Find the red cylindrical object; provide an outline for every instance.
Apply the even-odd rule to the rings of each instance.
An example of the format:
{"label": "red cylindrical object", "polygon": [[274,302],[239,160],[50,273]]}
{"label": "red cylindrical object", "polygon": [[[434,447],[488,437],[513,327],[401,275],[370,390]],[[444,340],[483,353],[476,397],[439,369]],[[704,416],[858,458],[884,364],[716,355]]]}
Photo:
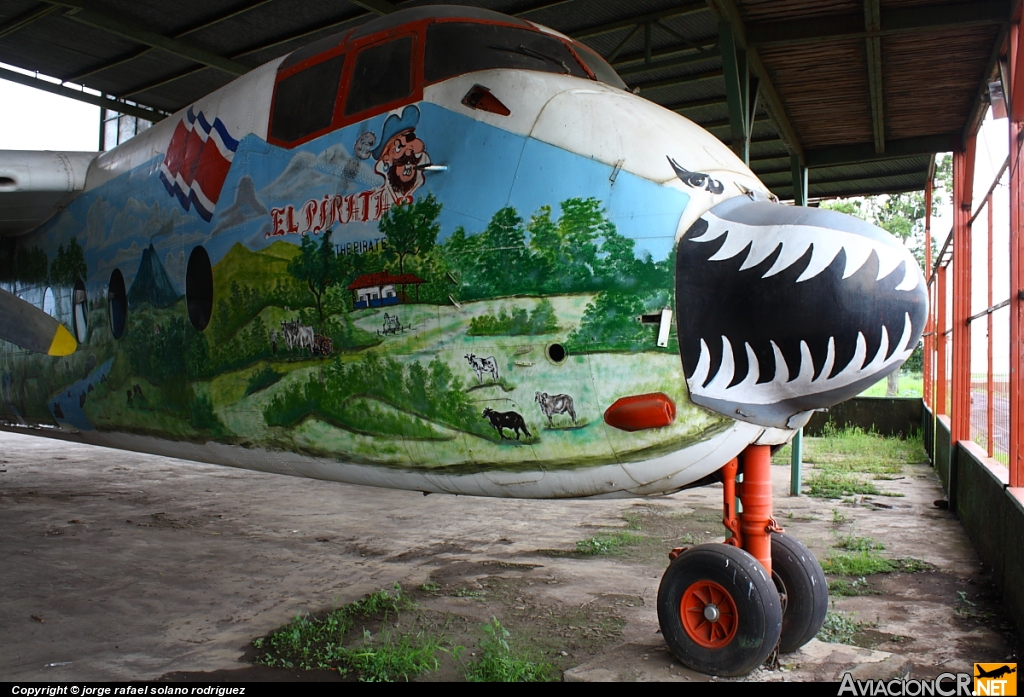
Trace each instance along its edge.
{"label": "red cylindrical object", "polygon": [[630,432],[667,426],[674,421],[676,414],[676,408],[674,403],[665,393],[651,393],[642,395],[636,395],[621,398],[608,408],[604,415],[604,419],[607,424],[616,428]]}
{"label": "red cylindrical object", "polygon": [[770,445],[748,445],[740,456],[742,464],[743,480],[740,486],[740,497],[743,509],[739,516],[742,535],[743,549],[756,558],[766,569],[771,578],[771,542],[768,528],[772,521],[773,505],[771,474],[771,458]]}

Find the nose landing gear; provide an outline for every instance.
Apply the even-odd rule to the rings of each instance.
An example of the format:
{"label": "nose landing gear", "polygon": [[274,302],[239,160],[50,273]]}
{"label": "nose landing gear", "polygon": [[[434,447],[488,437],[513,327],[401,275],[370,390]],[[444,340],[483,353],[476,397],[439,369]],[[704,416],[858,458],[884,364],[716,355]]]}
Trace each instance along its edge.
{"label": "nose landing gear", "polygon": [[722,544],[707,544],[671,551],[671,563],[662,578],[658,596],[658,614],[663,636],[675,656],[688,667],[710,674],[725,676],[745,675],[755,669],[778,647],[782,653],[794,651],[814,637],[824,621],[828,603],[826,580],[816,560],[803,544],[784,534],[771,517],[770,452],[768,446],[750,445],[741,455],[744,479],[738,492],[745,511],[737,516],[735,509],[737,461],[732,461],[724,467],[724,525],[733,535]]}

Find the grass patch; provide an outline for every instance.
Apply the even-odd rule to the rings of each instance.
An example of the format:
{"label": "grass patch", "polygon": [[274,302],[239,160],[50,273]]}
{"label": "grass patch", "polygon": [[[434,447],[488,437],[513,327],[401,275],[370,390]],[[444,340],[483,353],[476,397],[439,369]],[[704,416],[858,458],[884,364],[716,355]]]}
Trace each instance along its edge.
{"label": "grass patch", "polygon": [[817,471],[807,480],[806,487],[808,495],[818,498],[838,499],[848,496],[860,494],[867,495],[881,495],[882,493],[872,482],[861,479],[855,475],[841,472],[825,470]]}
{"label": "grass patch", "polygon": [[855,634],[868,625],[864,623],[857,622],[851,617],[839,611],[829,610],[824,621],[821,629],[815,637],[823,642],[832,643],[851,644]]}
{"label": "grass patch", "polygon": [[845,579],[836,579],[827,583],[829,595],[833,597],[851,597],[878,594],[878,592],[871,588],[866,579],[862,577],[853,581],[849,581]]}
{"label": "grass patch", "polygon": [[[922,396],[923,388],[923,377],[921,373],[906,373],[900,372],[898,379],[898,384],[897,397],[910,398]],[[888,379],[883,379],[876,383],[866,390],[858,395],[861,397],[886,397],[888,383]]]}
{"label": "grass patch", "polygon": [[[406,681],[423,673],[436,671],[440,665],[437,654],[450,652],[437,638],[421,633],[412,636],[405,634],[394,640],[389,632],[380,632],[375,640],[365,629],[363,644],[356,648],[344,650],[348,665],[357,672],[361,682],[395,682],[401,680]],[[453,650],[456,654],[462,651],[461,647],[457,647]]]}
{"label": "grass patch", "polygon": [[627,531],[620,531],[613,533],[605,533],[576,542],[576,554],[583,556],[598,556],[613,555],[624,547],[637,544],[643,540],[643,536]]}
{"label": "grass patch", "polygon": [[832,553],[821,566],[824,572],[831,574],[856,577],[864,577],[875,574],[899,572],[910,573],[916,573],[931,570],[934,566],[926,562],[911,558],[890,559],[878,555],[875,549],[850,553],[844,552]]}
{"label": "grass patch", "polygon": [[390,616],[415,607],[415,603],[396,584],[392,590],[384,589],[321,616],[300,615],[285,627],[253,642],[254,647],[261,652],[255,662],[268,666],[292,669],[306,669],[337,670],[343,674],[354,670],[361,681],[384,681],[407,680],[424,672],[436,670],[439,664],[438,652],[459,652],[458,648],[446,649],[438,638],[423,634],[395,636],[384,630],[375,638],[364,628],[362,642],[355,646],[345,646],[346,637],[358,620],[382,619],[385,623]]}
{"label": "grass patch", "polygon": [[509,642],[510,632],[502,626],[497,618],[492,618],[491,622],[482,626],[484,637],[480,644],[481,656],[469,666],[466,672],[466,679],[470,682],[545,682],[557,680],[556,672],[552,664],[537,661],[525,653],[512,647]]}
{"label": "grass patch", "polygon": [[[905,438],[888,438],[858,427],[839,429],[830,421],[824,427],[821,436],[804,438],[803,449],[803,462],[816,464],[821,469],[881,475],[896,475],[902,472],[903,465],[927,462],[920,432]],[[772,457],[773,464],[788,465],[791,461],[791,447],[787,445]]]}
{"label": "grass patch", "polygon": [[834,546],[839,549],[850,551],[862,551],[885,550],[884,544],[876,543],[871,537],[860,537],[852,535],[847,535],[839,538],[839,540]]}

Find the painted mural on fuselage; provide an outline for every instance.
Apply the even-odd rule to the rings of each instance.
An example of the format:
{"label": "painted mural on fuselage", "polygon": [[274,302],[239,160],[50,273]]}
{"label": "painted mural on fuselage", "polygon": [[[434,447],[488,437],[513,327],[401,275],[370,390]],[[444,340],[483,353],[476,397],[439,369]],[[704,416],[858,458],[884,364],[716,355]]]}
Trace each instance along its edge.
{"label": "painted mural on fuselage", "polygon": [[[571,152],[484,123],[424,101],[327,134],[293,149],[279,148],[250,133],[235,140],[224,177],[215,196],[189,197],[168,154],[83,194],[24,244],[50,250],[75,238],[88,269],[89,337],[57,371],[43,368],[47,360],[3,346],[3,364],[12,397],[0,405],[10,417],[200,443],[214,441],[302,452],[339,461],[458,472],[479,469],[536,469],[644,460],[700,440],[732,423],[688,403],[675,337],[667,348],[656,347],[656,327],[637,323],[637,315],[673,307],[674,242],[688,194]],[[602,411],[621,395],[664,391],[680,406],[675,424],[631,435],[604,425]],[[214,305],[210,325],[201,333],[189,324],[184,296],[186,262],[195,246],[203,245],[213,263]],[[130,302],[126,334],[115,341],[107,326],[106,285],[114,267],[124,274]],[[81,387],[81,413],[72,421],[59,405]],[[556,342],[568,348],[568,359],[555,364],[545,348]],[[60,312],[71,312],[70,289],[58,288]],[[447,172],[416,167],[433,163],[447,165]],[[231,123],[219,124],[233,141]]]}

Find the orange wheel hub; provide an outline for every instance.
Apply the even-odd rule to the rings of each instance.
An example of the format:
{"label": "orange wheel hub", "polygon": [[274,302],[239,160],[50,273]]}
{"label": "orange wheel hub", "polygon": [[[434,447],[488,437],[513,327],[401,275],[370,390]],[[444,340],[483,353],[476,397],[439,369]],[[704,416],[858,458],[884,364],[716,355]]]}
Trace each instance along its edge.
{"label": "orange wheel hub", "polygon": [[728,645],[735,636],[738,625],[736,606],[730,594],[721,586],[714,582],[705,580],[695,582],[686,589],[680,602],[680,615],[683,627],[690,638],[700,646],[710,649],[719,649]]}

